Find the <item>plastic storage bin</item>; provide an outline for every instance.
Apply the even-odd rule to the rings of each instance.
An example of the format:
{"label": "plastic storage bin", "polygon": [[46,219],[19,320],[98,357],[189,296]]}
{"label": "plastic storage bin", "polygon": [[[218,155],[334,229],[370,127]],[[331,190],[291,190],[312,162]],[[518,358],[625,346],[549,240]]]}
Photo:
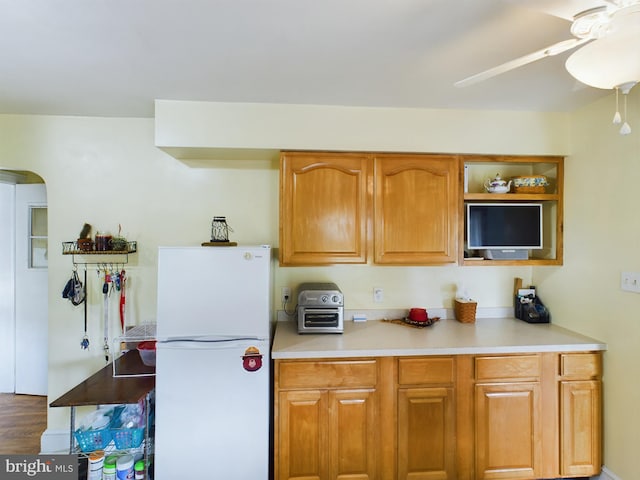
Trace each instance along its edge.
{"label": "plastic storage bin", "polygon": [[155,366],[156,362],[156,341],[143,341],[138,344],[137,349],[139,352],[142,361],[144,365],[151,366]]}
{"label": "plastic storage bin", "polygon": [[86,453],[104,449],[110,442],[112,438],[110,428],[104,428],[102,429],[83,431],[79,429],[74,432],[74,436],[81,450]]}
{"label": "plastic storage bin", "polygon": [[111,435],[114,441],[116,448],[120,450],[125,449],[136,448],[140,446],[144,438],[144,428],[125,428],[111,429]]}

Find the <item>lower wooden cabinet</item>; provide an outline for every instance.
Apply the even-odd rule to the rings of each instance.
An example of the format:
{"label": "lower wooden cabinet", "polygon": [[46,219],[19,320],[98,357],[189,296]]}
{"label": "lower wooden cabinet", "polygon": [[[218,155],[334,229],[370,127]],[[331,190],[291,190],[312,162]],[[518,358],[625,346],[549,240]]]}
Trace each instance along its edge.
{"label": "lower wooden cabinet", "polygon": [[432,387],[430,388],[401,388],[398,393],[398,446],[397,451],[398,479],[407,480],[445,480],[454,478],[455,466],[455,427],[453,401],[453,389]]}
{"label": "lower wooden cabinet", "polygon": [[560,424],[561,472],[562,476],[589,476],[599,471],[602,461],[602,406],[601,355],[593,353],[561,355],[560,410]]}
{"label": "lower wooden cabinet", "polygon": [[279,427],[280,435],[278,464],[279,478],[294,479],[339,479],[343,478],[356,479],[375,479],[375,443],[376,439],[375,424],[375,390],[350,390],[318,391],[298,391],[280,392]]}
{"label": "lower wooden cabinet", "polygon": [[514,355],[468,355],[350,359],[275,360],[275,414],[274,467],[276,480],[395,480],[496,480],[586,477],[599,474],[601,466],[601,392],[602,358],[600,352],[562,353],[551,352]]}
{"label": "lower wooden cabinet", "polygon": [[330,467],[329,478],[363,480],[376,478],[376,458],[375,451],[378,439],[376,421],[376,396],[375,389],[369,390],[337,390],[329,393],[330,414],[329,419],[329,461]]}
{"label": "lower wooden cabinet", "polygon": [[541,432],[541,409],[538,383],[506,383],[491,385],[476,385],[476,411],[475,415],[476,441],[476,477],[484,479],[524,479],[539,478],[541,473],[541,445],[539,440]]}
{"label": "lower wooden cabinet", "polygon": [[454,396],[455,362],[453,357],[408,357],[397,359],[398,385],[396,397],[397,403],[397,453],[395,457],[397,464],[397,478],[401,480],[446,480],[455,478],[455,400]]}
{"label": "lower wooden cabinet", "polygon": [[540,354],[476,356],[473,360],[475,375],[475,411],[473,422],[475,429],[475,464],[476,478],[488,479],[528,479],[541,477],[542,456],[541,437],[543,429],[541,421],[543,409],[540,392],[542,367]]}
{"label": "lower wooden cabinet", "polygon": [[[377,416],[378,411],[376,390],[377,364],[375,360],[329,360],[313,362],[291,362],[278,365],[284,377],[279,377],[280,382],[286,389],[277,392],[276,411],[275,463],[276,479],[320,480],[325,479],[371,480],[376,478],[378,437]],[[320,388],[308,388],[312,382]]]}
{"label": "lower wooden cabinet", "polygon": [[296,391],[279,393],[278,426],[278,451],[277,464],[278,478],[284,479],[305,478],[312,478],[319,479],[328,478],[328,450],[327,446],[328,438],[328,393],[324,391]]}

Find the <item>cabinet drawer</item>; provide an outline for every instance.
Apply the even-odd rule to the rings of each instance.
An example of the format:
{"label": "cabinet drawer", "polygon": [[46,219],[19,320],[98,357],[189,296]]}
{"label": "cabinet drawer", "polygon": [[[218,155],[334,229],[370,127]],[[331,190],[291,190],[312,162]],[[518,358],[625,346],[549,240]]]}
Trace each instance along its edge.
{"label": "cabinet drawer", "polygon": [[281,362],[278,367],[279,377],[279,387],[283,389],[306,388],[334,388],[357,387],[371,387],[376,385],[377,381],[376,360],[336,360],[334,361],[292,362]]}
{"label": "cabinet drawer", "polygon": [[575,353],[571,354],[562,354],[560,358],[560,375],[564,377],[584,378],[587,379],[594,377],[600,376],[602,372],[601,355],[598,353]]}
{"label": "cabinet drawer", "polygon": [[475,375],[477,381],[491,381],[503,379],[528,379],[540,377],[540,359],[538,354],[531,355],[506,356],[486,357],[476,357],[475,362]]}
{"label": "cabinet drawer", "polygon": [[403,385],[426,384],[449,384],[454,382],[454,360],[450,357],[444,358],[400,358],[398,361],[398,384]]}

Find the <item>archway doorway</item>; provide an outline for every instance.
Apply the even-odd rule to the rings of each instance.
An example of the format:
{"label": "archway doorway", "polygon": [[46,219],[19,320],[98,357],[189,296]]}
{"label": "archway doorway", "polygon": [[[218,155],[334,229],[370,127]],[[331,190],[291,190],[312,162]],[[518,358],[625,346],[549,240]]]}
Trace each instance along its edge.
{"label": "archway doorway", "polygon": [[0,289],[3,293],[0,297],[0,393],[2,412],[0,420],[0,447],[0,453],[39,453],[40,438],[47,424],[48,327],[48,215],[46,187],[42,178],[31,172],[0,170],[0,227],[5,234],[0,237]]}

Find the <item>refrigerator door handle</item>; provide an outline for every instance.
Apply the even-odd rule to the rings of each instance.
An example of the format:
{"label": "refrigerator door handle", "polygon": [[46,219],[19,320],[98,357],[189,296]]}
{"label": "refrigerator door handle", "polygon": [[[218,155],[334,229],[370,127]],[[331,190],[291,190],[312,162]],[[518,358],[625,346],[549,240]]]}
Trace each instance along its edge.
{"label": "refrigerator door handle", "polygon": [[219,349],[236,348],[242,345],[262,344],[268,342],[266,338],[252,337],[236,337],[232,338],[177,338],[158,341],[156,345],[156,349]]}

